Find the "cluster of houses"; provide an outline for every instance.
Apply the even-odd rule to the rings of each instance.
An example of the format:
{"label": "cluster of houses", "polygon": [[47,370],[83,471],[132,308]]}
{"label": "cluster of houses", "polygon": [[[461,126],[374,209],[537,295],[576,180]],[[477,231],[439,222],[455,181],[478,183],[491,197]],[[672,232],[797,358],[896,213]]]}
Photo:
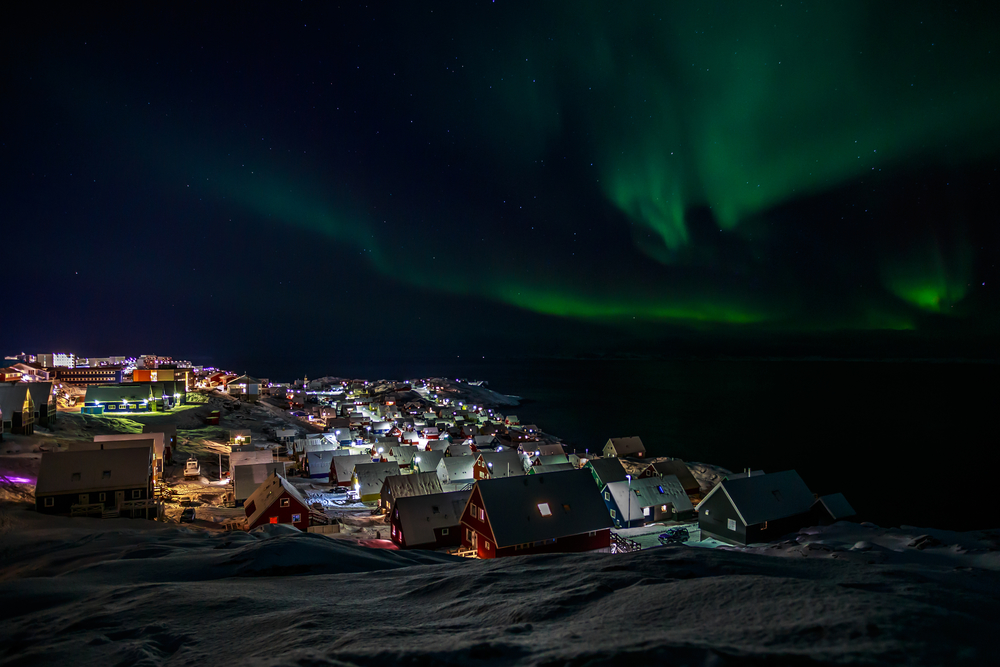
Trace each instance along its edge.
{"label": "cluster of houses", "polygon": [[[380,393],[365,382],[315,390],[322,398],[311,407],[327,426],[327,432],[292,439],[287,445],[292,464],[313,483],[347,491],[358,500],[375,505],[388,515],[389,537],[400,549],[449,549],[483,558],[533,553],[610,550],[613,531],[664,522],[698,522],[704,536],[735,544],[764,541],[808,524],[836,521],[854,514],[841,493],[817,498],[795,472],[735,474],[705,494],[686,463],[676,459],[649,460],[640,437],[610,438],[599,452],[575,453],[533,425],[522,425],[517,417],[440,396],[427,384],[422,400],[394,401],[399,385]],[[243,500],[249,530],[266,523],[289,523],[305,531],[310,527],[310,508],[295,486],[287,481],[288,463],[264,461],[235,467],[235,477],[241,480],[236,502]],[[291,409],[304,389],[284,393]]]}

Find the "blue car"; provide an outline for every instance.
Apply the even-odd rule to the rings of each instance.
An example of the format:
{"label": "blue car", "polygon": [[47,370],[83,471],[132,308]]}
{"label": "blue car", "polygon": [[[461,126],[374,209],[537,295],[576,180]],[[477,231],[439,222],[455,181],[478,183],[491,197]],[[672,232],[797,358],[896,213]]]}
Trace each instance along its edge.
{"label": "blue car", "polygon": [[658,539],[661,545],[672,545],[681,544],[687,541],[690,536],[687,528],[681,527],[674,527],[659,535]]}

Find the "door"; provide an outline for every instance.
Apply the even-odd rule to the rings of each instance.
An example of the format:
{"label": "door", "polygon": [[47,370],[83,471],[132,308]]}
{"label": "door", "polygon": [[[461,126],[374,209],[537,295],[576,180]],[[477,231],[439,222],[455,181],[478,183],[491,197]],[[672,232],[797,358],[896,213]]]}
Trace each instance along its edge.
{"label": "door", "polygon": [[123,505],[125,497],[125,491],[115,491],[115,506],[120,509]]}
{"label": "door", "polygon": [[79,504],[84,505],[89,504],[89,494],[80,494],[79,497]]}

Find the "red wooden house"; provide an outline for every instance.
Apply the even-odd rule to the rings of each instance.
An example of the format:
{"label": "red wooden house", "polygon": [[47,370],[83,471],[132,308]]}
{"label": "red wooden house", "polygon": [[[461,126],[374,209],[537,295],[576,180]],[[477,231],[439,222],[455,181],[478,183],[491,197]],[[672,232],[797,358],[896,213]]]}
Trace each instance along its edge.
{"label": "red wooden house", "polygon": [[484,558],[552,552],[578,552],[609,548],[611,519],[590,474],[582,469],[545,474],[487,479],[476,482],[461,518],[463,548],[475,549],[480,558]]}
{"label": "red wooden house", "polygon": [[294,487],[281,476],[273,472],[243,503],[247,519],[246,527],[248,531],[265,524],[290,524],[304,532],[308,530],[309,522],[309,509],[305,500]]}

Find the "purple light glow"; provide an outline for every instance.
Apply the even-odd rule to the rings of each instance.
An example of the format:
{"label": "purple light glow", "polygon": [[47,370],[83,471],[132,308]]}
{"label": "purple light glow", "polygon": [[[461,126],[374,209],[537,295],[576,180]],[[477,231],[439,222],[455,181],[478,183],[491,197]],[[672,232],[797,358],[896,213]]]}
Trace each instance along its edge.
{"label": "purple light glow", "polygon": [[3,476],[2,478],[6,481],[10,483],[21,484],[33,484],[36,482],[33,479],[19,476]]}

